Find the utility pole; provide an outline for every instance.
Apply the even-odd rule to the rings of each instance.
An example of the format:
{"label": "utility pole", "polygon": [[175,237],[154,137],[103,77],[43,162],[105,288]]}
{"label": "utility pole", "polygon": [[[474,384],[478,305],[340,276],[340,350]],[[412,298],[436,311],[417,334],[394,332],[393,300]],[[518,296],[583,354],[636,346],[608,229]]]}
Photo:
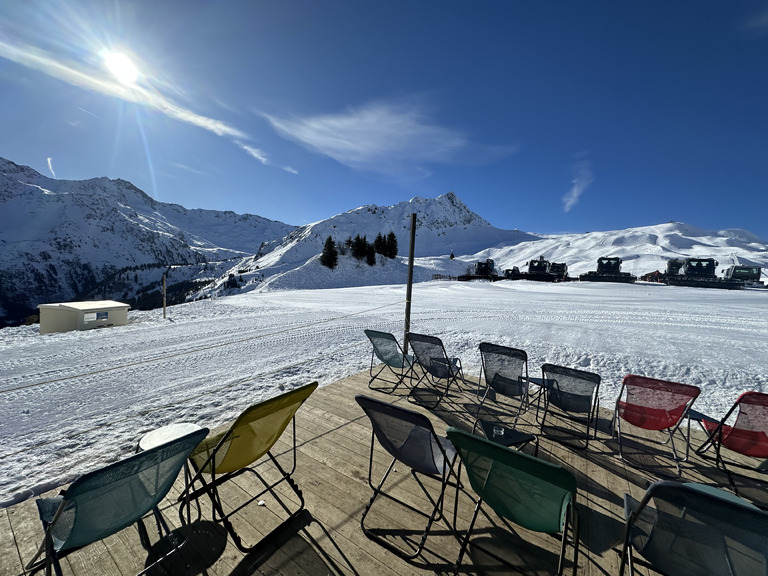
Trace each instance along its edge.
{"label": "utility pole", "polygon": [[165,320],[166,316],[166,276],[167,275],[163,274],[162,279],[163,304],[163,317]]}
{"label": "utility pole", "polygon": [[[410,324],[411,302],[412,295],[413,273],[415,246],[416,224],[416,213],[411,213],[411,220],[410,241],[407,285],[405,314],[404,335],[410,331]],[[408,343],[404,336],[403,342],[404,342],[403,348],[404,353],[408,354]]]}

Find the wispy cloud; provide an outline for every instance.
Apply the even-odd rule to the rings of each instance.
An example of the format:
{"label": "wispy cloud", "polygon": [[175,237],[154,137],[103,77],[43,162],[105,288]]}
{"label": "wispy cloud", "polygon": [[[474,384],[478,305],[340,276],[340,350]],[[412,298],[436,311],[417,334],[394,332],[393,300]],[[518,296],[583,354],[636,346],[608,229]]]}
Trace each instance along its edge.
{"label": "wispy cloud", "polygon": [[[235,143],[243,149],[243,150],[255,159],[265,165],[274,165],[265,153],[261,149],[239,142]],[[281,169],[292,174],[298,174],[298,171],[289,166],[277,166]]]}
{"label": "wispy cloud", "polygon": [[359,108],[351,109],[343,113],[291,119],[264,115],[278,133],[310,150],[330,157],[348,167],[396,177],[422,177],[430,174],[425,164],[450,162],[459,158],[469,144],[468,138],[460,131],[435,125],[418,106],[378,103]]}
{"label": "wispy cloud", "polygon": [[56,178],[56,175],[53,169],[52,164],[52,159],[53,158],[49,157],[47,158],[47,162],[49,170],[54,178]]}
{"label": "wispy cloud", "polygon": [[761,12],[756,14],[747,20],[744,25],[744,28],[749,31],[755,32],[761,35],[768,33],[768,10],[764,10]]}
{"label": "wispy cloud", "polygon": [[569,212],[578,201],[583,192],[587,189],[594,179],[590,160],[581,160],[576,162],[572,166],[573,177],[571,189],[562,197],[564,212]]}
{"label": "wispy cloud", "polygon": [[81,107],[77,107],[78,109],[79,110],[91,116],[100,120],[102,120],[102,118],[95,114]]}
{"label": "wispy cloud", "polygon": [[[28,68],[36,70],[75,86],[117,98],[153,109],[169,117],[195,126],[230,140],[240,148],[266,165],[271,163],[252,154],[251,147],[242,143],[249,138],[247,134],[223,121],[196,113],[161,93],[158,89],[138,84],[127,86],[122,84],[106,75],[104,70],[96,66],[90,66],[79,61],[69,60],[64,57],[56,55],[29,44],[16,40],[12,43],[4,40],[0,40],[0,57],[8,59]],[[85,109],[80,108],[85,113],[98,117]],[[291,168],[286,171],[295,172]]]}
{"label": "wispy cloud", "polygon": [[173,166],[182,170],[189,172],[193,174],[204,176],[211,176],[211,174],[201,170],[194,168],[182,163],[172,163]]}

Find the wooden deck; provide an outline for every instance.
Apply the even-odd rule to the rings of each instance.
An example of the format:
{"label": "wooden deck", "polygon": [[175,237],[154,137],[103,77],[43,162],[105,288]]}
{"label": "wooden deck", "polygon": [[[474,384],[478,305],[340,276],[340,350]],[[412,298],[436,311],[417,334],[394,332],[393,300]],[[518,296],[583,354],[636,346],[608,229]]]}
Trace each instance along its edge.
{"label": "wooden deck", "polygon": [[[353,399],[361,393],[426,412],[440,434],[448,425],[470,428],[477,404],[473,389],[447,396],[436,410],[428,411],[406,398],[407,388],[388,396],[369,390],[366,371],[315,391],[297,415],[298,467],[294,476],[306,499],[306,511],[269,542],[247,555],[238,551],[221,527],[209,521],[210,515],[202,498],[203,517],[186,528],[191,540],[179,554],[152,573],[226,575],[322,575],[326,574],[397,575],[452,573],[460,545],[446,521],[437,524],[422,556],[408,563],[367,538],[360,529],[360,517],[372,493],[366,481],[371,432],[369,422]],[[648,469],[642,470],[625,465],[618,455],[618,444],[608,435],[609,410],[601,410],[598,438],[584,451],[553,441],[574,425],[556,419],[540,435],[539,457],[566,467],[577,476],[580,523],[578,573],[588,575],[617,575],[619,562],[618,545],[623,533],[623,494],[641,498],[649,482],[676,474],[667,446],[659,446],[656,454],[641,453],[629,447],[627,456]],[[479,517],[472,540],[494,550],[525,574],[551,574],[556,566],[559,538],[515,529],[514,533],[489,509]],[[151,557],[141,545],[134,526],[114,536],[68,555],[62,562],[65,574],[86,575],[136,574]],[[0,576],[26,575],[23,567],[38,548],[43,535],[33,498],[12,507],[0,510]],[[380,498],[369,515],[370,523],[397,545],[407,550],[422,520],[407,509]],[[236,527],[246,543],[256,541],[286,516],[277,497],[288,503],[296,501],[292,493],[281,489],[277,495],[265,494],[263,505],[251,505],[236,521]],[[388,482],[393,492],[414,506],[426,508],[429,502],[404,466],[398,466]],[[683,480],[726,486],[726,478],[714,466],[692,453],[690,461],[683,464]],[[461,574],[503,574],[511,571],[471,544],[462,564]],[[245,474],[223,492],[228,502],[253,491],[257,482]],[[457,512],[460,533],[468,527],[474,504],[461,492]],[[181,479],[164,505],[165,516],[176,527],[180,526],[175,499],[181,486]],[[379,479],[390,459],[378,446],[375,453],[375,479]],[[533,421],[534,410],[528,410],[520,429],[540,433]],[[451,519],[454,507],[454,488],[448,488],[444,515]],[[275,452],[285,454],[290,442],[290,427]],[[158,541],[154,530],[153,550],[160,551],[167,542]],[[752,484],[753,496],[766,498],[758,484]],[[691,443],[696,448],[704,438],[697,430]],[[269,477],[271,469],[266,463],[258,469]],[[656,573],[640,565],[639,574]],[[574,550],[569,546],[567,574]],[[425,483],[434,492],[440,483]],[[152,537],[151,520],[146,523]]]}

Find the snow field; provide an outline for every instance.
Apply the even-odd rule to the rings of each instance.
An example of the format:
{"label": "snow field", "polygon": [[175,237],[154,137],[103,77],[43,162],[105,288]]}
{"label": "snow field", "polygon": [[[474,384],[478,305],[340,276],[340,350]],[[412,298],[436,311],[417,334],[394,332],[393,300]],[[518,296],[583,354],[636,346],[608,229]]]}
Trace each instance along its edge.
{"label": "snow field", "polygon": [[[170,307],[165,320],[161,310],[129,313],[129,326],[94,331],[39,335],[36,326],[0,330],[0,460],[6,472],[0,480],[0,503],[8,504],[68,481],[90,469],[130,454],[141,436],[150,430],[174,421],[192,421],[211,427],[233,418],[245,407],[280,390],[316,380],[323,385],[368,368],[371,348],[362,331],[367,327],[387,331],[402,339],[405,303],[405,285],[258,292]],[[624,375],[632,373],[701,386],[703,392],[695,407],[718,418],[725,412],[739,393],[748,390],[768,391],[764,360],[768,355],[768,290],[723,291],[644,284],[624,285],[589,283],[548,284],[523,281],[457,283],[436,281],[414,285],[411,330],[441,337],[449,354],[461,357],[466,373],[475,377],[480,373],[479,342],[489,341],[527,350],[530,374],[537,375],[541,363],[548,362],[596,372],[602,376],[600,406],[611,407],[616,398]]]}

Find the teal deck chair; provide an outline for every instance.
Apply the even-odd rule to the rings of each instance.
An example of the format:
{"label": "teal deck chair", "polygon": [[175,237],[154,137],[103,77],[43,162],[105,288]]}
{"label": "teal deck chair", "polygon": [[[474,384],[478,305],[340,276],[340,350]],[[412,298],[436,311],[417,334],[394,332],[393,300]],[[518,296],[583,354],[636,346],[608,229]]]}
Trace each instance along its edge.
{"label": "teal deck chair", "polygon": [[[188,497],[194,501],[206,494],[211,500],[213,521],[222,523],[238,548],[248,554],[303,511],[305,502],[301,491],[291,476],[296,468],[296,431],[295,416],[297,411],[318,386],[316,381],[270,398],[248,408],[232,423],[211,432],[190,455],[190,460],[196,472],[189,484],[190,488],[178,498]],[[232,517],[268,492],[276,495],[273,489],[285,481],[299,500],[298,508],[292,513],[282,500],[277,500],[288,513],[287,517],[267,535],[251,546],[245,546],[232,523]],[[225,505],[219,489],[221,485],[246,472],[250,472],[264,485],[264,489],[242,502],[228,506],[229,511],[225,511]],[[291,422],[293,426],[292,466],[289,471],[285,469],[270,451]],[[269,484],[255,468],[265,454],[280,476],[276,481]],[[200,488],[192,489],[197,483],[201,484]]]}
{"label": "teal deck chair", "polygon": [[190,453],[209,432],[204,428],[177,439],[81,476],[57,497],[37,499],[36,503],[45,532],[44,541],[37,553],[27,565],[27,569],[39,569],[43,565],[35,562],[45,552],[44,564],[48,575],[53,567],[57,575],[62,575],[59,559],[68,553],[108,537],[136,523],[143,545],[148,549],[148,538],[141,517],[154,510],[161,538],[164,530],[174,548],[138,573],[143,574],[183,546],[187,539],[180,541],[170,531],[157,507],[172,487]]}
{"label": "teal deck chair", "polygon": [[[659,481],[651,484],[642,500],[638,501],[625,494],[625,537],[619,574],[623,576],[628,567],[630,576],[635,573],[635,551],[657,572],[667,575],[725,576],[766,576],[768,572],[768,515],[753,505],[728,492],[698,484]],[[644,566],[641,573],[647,573]]]}
{"label": "teal deck chair", "polygon": [[[365,329],[365,333],[372,345],[371,364],[369,370],[370,378],[368,386],[373,390],[389,394],[393,393],[411,374],[415,360],[412,355],[405,354],[397,340],[393,334],[370,329]],[[378,379],[394,385],[390,388],[373,386],[374,381]],[[385,371],[391,374],[394,378],[394,382],[385,379],[382,375]],[[380,369],[374,373],[377,358],[381,365]]]}
{"label": "teal deck chair", "polygon": [[[498,444],[451,426],[447,431],[448,438],[456,448],[472,488],[478,497],[471,523],[463,540],[454,572],[458,574],[461,561],[468,546],[473,528],[482,504],[486,503],[501,517],[531,531],[554,534],[562,533],[561,547],[557,571],[558,576],[563,573],[567,546],[569,527],[573,530],[573,575],[577,573],[579,543],[578,534],[578,514],[576,508],[577,483],[573,474],[561,467]],[[489,551],[484,551],[490,555],[502,560]],[[456,529],[456,514],[454,510],[454,526]],[[458,505],[458,489],[456,495]]]}

